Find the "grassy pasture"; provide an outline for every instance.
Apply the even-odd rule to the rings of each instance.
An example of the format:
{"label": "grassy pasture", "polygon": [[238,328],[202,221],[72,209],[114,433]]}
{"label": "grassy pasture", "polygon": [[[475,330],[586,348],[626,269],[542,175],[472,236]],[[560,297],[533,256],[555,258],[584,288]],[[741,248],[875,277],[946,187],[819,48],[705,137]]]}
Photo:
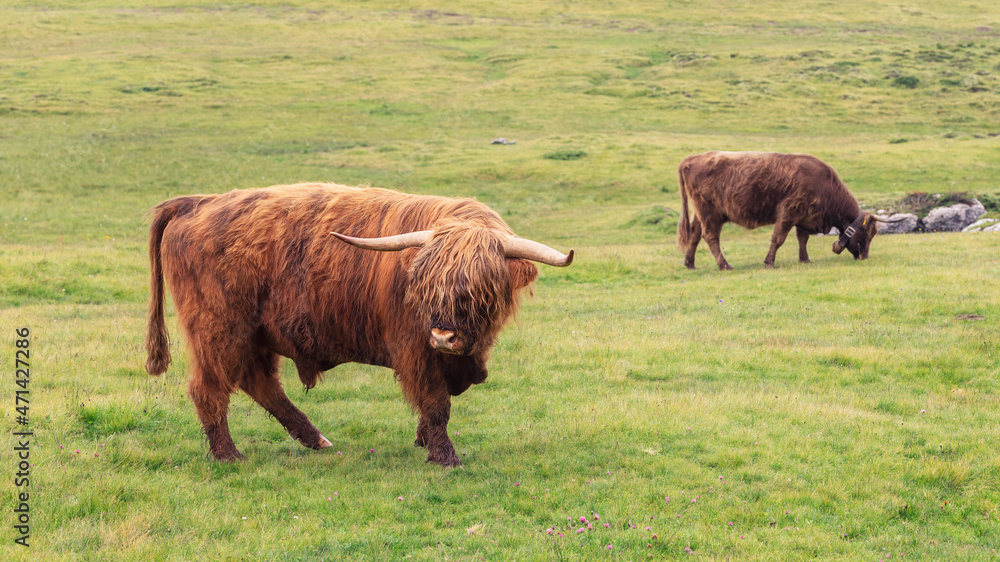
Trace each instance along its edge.
{"label": "grassy pasture", "polygon": [[[428,2],[147,2],[133,6],[95,0],[47,3],[13,0],[0,7],[0,338],[5,426],[15,431],[14,329],[31,328],[31,548],[14,545],[14,439],[4,431],[1,559],[533,559],[662,558],[989,559],[1000,549],[1000,431],[998,239],[995,235],[929,234],[877,237],[867,263],[830,253],[830,237],[811,240],[812,265],[799,265],[794,240],[779,251],[775,271],[762,269],[771,230],[724,229],[722,243],[734,272],[718,272],[703,244],[695,271],[686,270],[674,243],[677,164],[684,155],[720,148],[811,152],[831,163],[862,202],[877,207],[914,191],[1000,194],[1000,9],[986,2],[777,1],[541,3],[468,1],[447,10]],[[175,360],[166,376],[151,379],[142,368],[148,276],[145,210],[169,196],[309,180],[378,185],[412,192],[475,197],[498,210],[518,233],[579,254],[567,270],[547,268],[494,350],[489,381],[454,399],[451,428],[464,468],[429,467],[412,444],[416,421],[387,370],[341,365],[307,395],[284,364],[288,394],[334,444],[334,451],[305,451],[245,395],[234,396],[230,424],[247,462],[211,463],[184,385],[187,358],[170,308]],[[576,160],[544,157],[582,152]],[[490,145],[501,135],[516,145]]]}

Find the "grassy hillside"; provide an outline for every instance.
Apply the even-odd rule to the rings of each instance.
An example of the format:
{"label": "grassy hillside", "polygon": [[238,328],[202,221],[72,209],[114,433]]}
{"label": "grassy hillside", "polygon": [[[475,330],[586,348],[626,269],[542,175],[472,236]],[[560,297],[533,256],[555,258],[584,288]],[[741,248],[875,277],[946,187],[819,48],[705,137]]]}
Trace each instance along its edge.
{"label": "grassy hillside", "polygon": [[[132,7],[101,1],[43,3],[14,0],[0,8],[0,343],[6,427],[16,431],[16,328],[31,330],[31,548],[12,543],[17,488],[9,477],[0,500],[5,526],[2,559],[370,558],[469,559],[705,558],[984,559],[1000,550],[998,327],[1000,266],[995,235],[917,235],[877,237],[867,263],[830,253],[831,238],[812,239],[812,265],[799,265],[794,240],[779,251],[776,271],[762,269],[771,230],[724,229],[721,243],[735,272],[717,272],[703,244],[696,271],[687,271],[675,244],[678,163],[685,155],[716,149],[810,152],[831,163],[862,203],[881,206],[911,192],[1000,194],[1000,9],[988,3],[920,2],[603,2],[595,5],[468,1],[447,10],[427,2],[146,2]],[[342,365],[307,395],[284,364],[288,394],[335,445],[334,451],[305,451],[245,395],[235,396],[229,423],[248,461],[227,466],[211,462],[184,384],[187,359],[171,307],[168,319],[177,359],[163,378],[146,375],[142,345],[148,289],[147,210],[166,197],[309,180],[378,185],[410,192],[475,197],[497,210],[518,233],[578,254],[567,270],[547,268],[493,352],[488,381],[454,400],[451,429],[465,468],[450,470],[423,464],[424,454],[411,445],[416,424],[388,370]]]}

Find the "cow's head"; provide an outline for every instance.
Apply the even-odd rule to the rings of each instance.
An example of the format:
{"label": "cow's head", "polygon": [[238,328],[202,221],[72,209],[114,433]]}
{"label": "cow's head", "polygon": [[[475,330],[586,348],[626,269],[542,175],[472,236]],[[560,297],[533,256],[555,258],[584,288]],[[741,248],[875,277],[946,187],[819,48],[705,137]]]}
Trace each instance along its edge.
{"label": "cow's head", "polygon": [[867,259],[872,238],[877,234],[877,222],[898,222],[904,218],[891,221],[867,212],[862,212],[860,216],[848,227],[841,233],[839,238],[833,245],[833,253],[840,254],[845,248],[857,259]]}
{"label": "cow's head", "polygon": [[424,327],[429,345],[443,354],[468,355],[480,353],[491,346],[506,320],[513,314],[518,304],[518,291],[534,281],[538,272],[532,261],[560,267],[569,265],[573,258],[572,250],[566,255],[537,242],[521,238],[490,228],[471,226],[466,222],[445,220],[439,223],[435,229],[381,238],[360,239],[332,233],[349,244],[369,250],[396,251],[414,247],[419,248],[407,270],[406,302],[416,311],[419,321]]}

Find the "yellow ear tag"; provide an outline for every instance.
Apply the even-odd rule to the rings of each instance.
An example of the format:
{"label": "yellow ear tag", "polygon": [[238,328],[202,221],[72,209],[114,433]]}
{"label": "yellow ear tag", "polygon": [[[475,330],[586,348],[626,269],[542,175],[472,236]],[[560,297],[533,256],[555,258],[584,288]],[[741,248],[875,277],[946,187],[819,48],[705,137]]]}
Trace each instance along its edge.
{"label": "yellow ear tag", "polygon": [[863,222],[862,226],[866,226],[868,218],[867,216],[863,221]]}

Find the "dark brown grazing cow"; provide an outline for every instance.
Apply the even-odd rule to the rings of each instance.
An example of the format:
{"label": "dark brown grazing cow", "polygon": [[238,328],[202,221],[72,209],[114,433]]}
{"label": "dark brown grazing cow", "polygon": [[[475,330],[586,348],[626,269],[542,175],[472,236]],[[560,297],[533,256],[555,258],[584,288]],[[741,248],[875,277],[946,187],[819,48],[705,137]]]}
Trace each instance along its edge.
{"label": "dark brown grazing cow", "polygon": [[709,152],[684,158],[679,168],[679,177],[682,211],[678,227],[678,246],[685,255],[685,265],[693,270],[696,248],[703,236],[722,271],[732,269],[720,250],[719,237],[724,222],[732,222],[749,229],[771,224],[775,225],[769,251],[764,261],[766,268],[773,268],[776,253],[794,225],[799,243],[799,260],[809,263],[806,245],[810,234],[827,233],[835,226],[842,234],[833,245],[833,251],[839,255],[845,248],[857,259],[867,259],[871,240],[877,233],[875,221],[889,222],[861,209],[857,201],[828,164],[811,155],[755,152]]}
{"label": "dark brown grazing cow", "polygon": [[165,372],[170,361],[164,317],[164,277],[168,281],[193,361],[188,389],[216,460],[242,459],[230,435],[227,418],[230,394],[242,389],[305,446],[316,449],[332,446],[283,392],[278,371],[279,355],[293,360],[303,385],[312,389],[325,371],[347,361],[393,368],[405,396],[419,414],[415,443],[428,449],[427,460],[447,466],[461,464],[447,433],[451,397],[486,379],[488,353],[502,327],[518,307],[520,291],[534,281],[538,272],[532,260],[560,267],[571,264],[573,252],[566,256],[542,244],[517,237],[495,212],[474,200],[410,195],[377,188],[361,189],[332,184],[301,184],[172,198],[153,208],[150,232],[151,289],[146,368],[154,376]]}

